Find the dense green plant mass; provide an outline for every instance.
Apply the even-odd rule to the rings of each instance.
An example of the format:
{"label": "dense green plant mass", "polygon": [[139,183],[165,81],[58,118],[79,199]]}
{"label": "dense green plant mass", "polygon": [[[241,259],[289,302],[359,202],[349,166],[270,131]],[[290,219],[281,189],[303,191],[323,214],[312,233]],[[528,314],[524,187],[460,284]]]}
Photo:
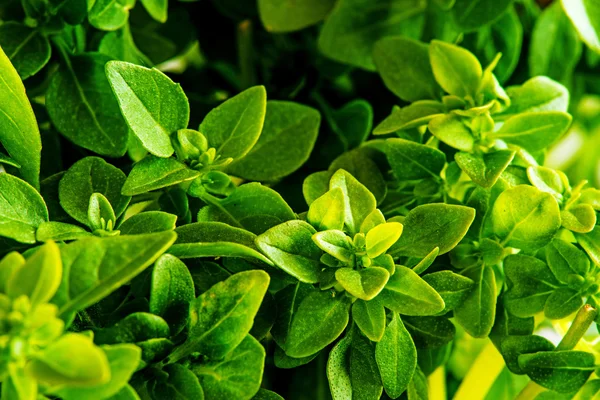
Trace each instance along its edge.
{"label": "dense green plant mass", "polygon": [[249,400],[506,399],[594,399],[600,396],[598,332],[600,297],[600,182],[598,164],[600,153],[600,5],[594,0],[198,0],[7,0],[0,3],[0,381],[1,400]]}

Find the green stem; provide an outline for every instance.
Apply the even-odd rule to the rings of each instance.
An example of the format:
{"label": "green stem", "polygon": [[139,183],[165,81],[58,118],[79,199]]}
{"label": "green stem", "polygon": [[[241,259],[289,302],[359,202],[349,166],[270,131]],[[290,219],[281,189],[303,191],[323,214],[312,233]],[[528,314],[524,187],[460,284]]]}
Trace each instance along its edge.
{"label": "green stem", "polygon": [[581,339],[595,319],[598,313],[597,310],[587,303],[578,312],[569,329],[555,350],[557,351],[573,349]]}
{"label": "green stem", "polygon": [[255,85],[257,80],[254,62],[254,52],[252,38],[252,24],[251,20],[244,20],[237,25],[237,30],[238,61],[241,74],[241,83],[242,89],[245,89]]}
{"label": "green stem", "polygon": [[[576,346],[595,319],[598,313],[597,310],[587,303],[579,310],[567,332],[555,350],[558,351],[572,350]],[[518,395],[515,400],[524,400],[533,399],[540,393],[546,390],[545,388],[532,381],[530,381],[524,389]]]}

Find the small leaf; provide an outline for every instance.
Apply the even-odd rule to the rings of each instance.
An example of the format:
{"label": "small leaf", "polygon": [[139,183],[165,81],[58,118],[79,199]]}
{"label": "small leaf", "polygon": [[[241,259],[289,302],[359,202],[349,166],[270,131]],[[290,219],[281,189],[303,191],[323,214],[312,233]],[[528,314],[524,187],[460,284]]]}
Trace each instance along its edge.
{"label": "small leaf", "polygon": [[256,246],[264,253],[280,268],[302,282],[309,283],[315,283],[319,281],[319,272],[321,268],[320,258],[322,253],[320,248],[314,243],[312,237],[316,232],[314,228],[306,222],[297,220],[292,220],[276,226],[268,230],[256,238]]}
{"label": "small leaf", "polygon": [[391,320],[386,329],[383,338],[376,345],[375,355],[386,394],[392,398],[397,398],[405,391],[411,380],[416,368],[417,362],[417,352],[415,346],[409,333],[406,329],[398,314],[394,313]]}
{"label": "small leaf", "polygon": [[258,391],[260,387],[266,354],[262,345],[250,335],[246,335],[241,343],[221,360],[212,360],[204,363],[192,364],[190,369],[198,377],[206,399],[224,400],[231,399],[250,400]]}
{"label": "small leaf", "polygon": [[475,283],[474,287],[463,301],[454,311],[457,322],[473,337],[485,337],[489,335],[494,324],[496,307],[497,295],[496,281],[493,269],[489,266],[485,265],[480,265],[462,273],[469,278]]}
{"label": "small leaf", "polygon": [[172,155],[174,150],[171,144],[170,135],[178,130],[187,128],[189,117],[189,106],[187,98],[180,86],[156,69],[150,69],[125,62],[117,61],[112,61],[106,64],[106,73],[112,89],[116,96],[122,113],[130,128],[150,153],[159,157],[168,157]]}
{"label": "small leaf", "polygon": [[515,86],[507,88],[507,93],[511,100],[511,105],[498,116],[494,116],[495,119],[505,119],[518,114],[531,112],[554,111],[567,112],[569,100],[569,93],[566,87],[555,81],[545,76],[537,76],[528,80],[520,86]]}
{"label": "small leaf", "polygon": [[465,123],[465,119],[455,114],[446,114],[444,115],[437,116],[429,122],[428,127],[432,134],[440,140],[450,146],[462,151],[471,153],[473,151],[475,143],[475,138],[472,133],[470,128]]}
{"label": "small leaf", "polygon": [[515,155],[515,151],[507,150],[500,150],[485,154],[472,154],[464,152],[459,152],[455,154],[455,159],[460,168],[477,184],[485,188],[489,188],[493,186],[506,168],[512,161]]}
{"label": "small leaf", "polygon": [[444,153],[431,147],[402,139],[393,138],[386,140],[386,148],[385,152],[391,167],[396,177],[401,180],[407,180],[432,178],[438,178],[447,161]]}
{"label": "small leaf", "polygon": [[404,101],[413,102],[418,100],[438,98],[441,90],[434,77],[429,59],[428,45],[406,37],[395,36],[381,39],[375,45],[373,52],[373,60],[386,86],[390,90]]}
{"label": "small leaf", "polygon": [[526,151],[533,152],[538,151],[548,147],[561,137],[567,130],[571,124],[572,118],[569,114],[563,112],[551,111],[544,111],[546,112],[522,113],[508,119],[497,132],[493,133],[492,137],[501,139],[508,143],[523,147]]}
{"label": "small leaf", "polygon": [[432,70],[436,80],[447,93],[461,97],[471,96],[474,99],[478,90],[483,73],[480,63],[474,55],[465,49],[455,45],[436,40],[433,40],[429,46],[429,53]]}
{"label": "small leaf", "polygon": [[397,222],[388,222],[376,226],[368,231],[366,238],[366,249],[367,255],[371,258],[375,258],[384,253],[397,242],[401,235],[403,230],[403,225]]}
{"label": "small leaf", "polygon": [[235,274],[224,281],[217,284],[197,298],[192,306],[191,317],[191,323],[188,339],[171,353],[172,358],[178,359],[193,352],[198,352],[211,358],[216,359],[222,358],[235,349],[246,337],[252,326],[254,317],[258,310],[265,294],[269,283],[269,275],[263,271],[254,270]]}
{"label": "small leaf", "polygon": [[343,296],[332,297],[332,293],[318,291],[310,294],[304,298],[293,318],[285,346],[286,355],[297,358],[309,356],[321,350],[334,341],[341,334],[348,324],[350,304]]}
{"label": "small leaf", "polygon": [[501,193],[494,204],[491,215],[492,230],[506,245],[526,250],[536,250],[545,246],[552,238],[560,226],[560,211],[556,200],[549,193],[544,193],[533,187],[525,185],[518,185]]}
{"label": "small leaf", "polygon": [[168,378],[164,381],[157,381],[152,390],[153,398],[160,398],[178,400],[190,400],[194,399],[201,400],[205,398],[203,389],[200,384],[199,379],[191,370],[184,366],[179,364],[170,364],[163,369],[168,374]]}
{"label": "small leaf", "polygon": [[518,358],[521,354],[534,353],[542,351],[552,351],[556,348],[549,340],[543,337],[535,335],[517,335],[511,336],[509,335],[502,340],[500,348],[501,352],[510,371],[516,374],[526,374],[525,370],[519,366]]}
{"label": "small leaf", "polygon": [[94,193],[100,193],[107,199],[114,210],[115,216],[119,217],[125,210],[130,201],[129,197],[121,195],[121,190],[126,178],[124,173],[120,170],[98,157],[86,157],[75,163],[60,180],[59,187],[59,197],[61,206],[72,218],[85,225],[89,224],[88,216],[89,200]]}
{"label": "small leaf", "polygon": [[[266,107],[266,113],[262,130],[258,139],[251,149],[244,155],[234,155],[227,153],[229,157],[240,157],[239,160],[234,160],[227,168],[228,173],[248,180],[263,181],[275,181],[293,173],[307,161],[315,144],[319,129],[321,118],[318,111],[310,107],[296,103],[284,101],[268,101]],[[269,162],[265,163],[266,158]]]}
{"label": "small leaf", "polygon": [[531,354],[523,354],[518,357],[518,361],[519,365],[533,381],[546,388],[561,393],[571,393],[576,391],[583,386],[595,368],[594,355],[581,351],[573,351],[543,351]]}
{"label": "small leaf", "polygon": [[6,294],[13,299],[23,295],[28,297],[33,307],[48,302],[55,294],[60,284],[62,275],[62,265],[58,246],[53,242],[49,242],[40,248],[22,265],[14,270],[11,275],[6,284]]}
{"label": "small leaf", "polygon": [[48,385],[93,385],[106,383],[110,378],[110,368],[108,360],[104,352],[98,347],[94,345],[91,339],[77,333],[67,333],[48,347],[36,354],[35,358],[28,363],[27,368],[28,373],[32,375],[41,383]]}
{"label": "small leaf", "polygon": [[465,235],[475,217],[475,210],[471,208],[462,206],[445,204],[427,204],[416,207],[409,212],[403,222],[404,230],[399,240],[389,249],[388,253],[396,256],[400,255],[404,256],[423,257],[427,256],[435,247],[439,247],[439,254],[445,254],[457,245]]}
{"label": "small leaf", "polygon": [[30,185],[24,181],[14,176],[4,173],[0,173],[0,204],[0,236],[12,239],[22,243],[28,243],[33,244],[36,240],[35,236],[37,227],[48,220],[48,211],[43,199],[37,191]]}
{"label": "small leaf", "polygon": [[565,318],[574,313],[582,307],[584,303],[582,296],[578,291],[568,288],[559,288],[550,294],[544,306],[544,313],[547,318],[552,319],[560,319]]}
{"label": "small leaf", "polygon": [[397,265],[395,274],[391,276],[380,297],[386,307],[398,313],[405,315],[434,315],[442,311],[445,307],[444,302],[438,293],[425,281],[412,270],[403,266]]}
{"label": "small leaf", "polygon": [[340,188],[344,194],[344,198],[345,204],[344,209],[345,225],[351,234],[357,233],[363,221],[376,207],[376,200],[372,193],[362,184],[355,178],[345,170],[341,169],[335,172],[330,181],[330,190]]}
{"label": "small leaf", "polygon": [[377,296],[385,286],[390,276],[389,272],[386,269],[378,267],[372,267],[359,270],[354,270],[351,268],[340,268],[336,270],[335,277],[339,284],[351,295],[363,300],[370,300]]}
{"label": "small leaf", "polygon": [[345,218],[344,214],[345,210],[345,201],[343,191],[339,188],[335,188],[330,190],[312,202],[310,205],[307,216],[307,221],[319,231],[328,230],[342,230],[344,224]]}
{"label": "small leaf", "polygon": [[445,271],[440,271],[428,274],[423,276],[423,280],[429,284],[440,296],[443,300],[445,304],[445,311],[453,310],[463,302],[469,294],[475,285],[472,279],[466,277],[447,270]]}
{"label": "small leaf", "polygon": [[152,156],[148,156],[134,165],[132,170],[123,185],[122,189],[122,193],[128,196],[132,196],[175,185],[179,183],[186,182],[193,180],[199,176],[200,172],[189,168],[184,164],[172,158],[161,158]]}
{"label": "small leaf", "polygon": [[141,0],[144,7],[153,19],[164,24],[167,20],[168,0]]}
{"label": "small leaf", "polygon": [[168,254],[163,254],[156,262],[152,272],[152,278],[149,303],[149,309],[151,313],[163,317],[169,324],[171,331],[171,335],[175,336],[185,328],[188,322],[190,306],[195,297],[193,280],[186,265],[175,257]]}
{"label": "small leaf", "polygon": [[375,298],[369,301],[358,300],[353,303],[352,308],[352,317],[354,321],[363,334],[368,337],[371,341],[376,342],[380,341],[384,334],[386,322],[386,316],[384,307],[379,298]]}
{"label": "small leaf", "polygon": [[585,233],[592,231],[596,224],[597,219],[596,212],[592,206],[588,204],[580,204],[561,211],[561,218],[562,226],[574,232]]}
{"label": "small leaf", "polygon": [[448,318],[444,317],[427,316],[421,317],[412,317],[404,316],[403,321],[413,340],[416,347],[420,349],[425,348],[438,348],[450,342],[454,339],[456,332],[455,328]]}
{"label": "small leaf", "polygon": [[13,21],[4,22],[0,27],[0,44],[18,73],[21,79],[25,79],[36,74],[46,65],[50,58],[51,52],[51,48],[48,39],[37,30]]}
{"label": "small leaf", "polygon": [[177,218],[175,215],[160,211],[149,211],[143,212],[134,215],[125,220],[119,227],[119,229],[122,235],[126,235],[141,234],[161,232],[174,230]]}
{"label": "small leaf", "polygon": [[343,231],[337,230],[329,230],[315,233],[312,237],[316,245],[322,250],[345,263],[350,263],[354,254],[354,250],[350,239]]}
{"label": "small leaf", "polygon": [[326,17],[335,3],[334,0],[311,0],[298,2],[292,1],[258,0],[258,9],[261,21],[267,31],[277,33],[290,32],[297,31],[317,23]]}
{"label": "small leaf", "polygon": [[452,18],[457,27],[462,31],[473,31],[491,23],[504,14],[507,9],[512,4],[512,0],[497,0],[493,2],[488,2],[484,0],[456,0],[452,9]]}
{"label": "small leaf", "polygon": [[590,261],[586,254],[574,245],[561,239],[555,238],[546,248],[546,259],[549,267],[554,275],[561,283],[569,283],[569,276],[573,274],[585,277],[590,269]]}
{"label": "small leaf", "polygon": [[216,153],[219,157],[238,159],[249,153],[258,140],[263,128],[266,110],[266,92],[264,86],[255,86],[227,100],[222,104],[209,112],[202,122],[198,130],[205,135],[210,146],[216,148]]}

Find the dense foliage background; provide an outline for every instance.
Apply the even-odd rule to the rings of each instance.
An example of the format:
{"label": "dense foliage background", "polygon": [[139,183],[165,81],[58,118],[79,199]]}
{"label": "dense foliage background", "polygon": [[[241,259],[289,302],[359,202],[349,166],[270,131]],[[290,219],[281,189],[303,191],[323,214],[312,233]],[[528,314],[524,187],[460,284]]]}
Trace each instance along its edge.
{"label": "dense foliage background", "polygon": [[5,0],[0,2],[0,257],[0,376],[2,400],[65,399],[398,399],[593,399],[600,395],[597,358],[600,245],[600,190],[600,4],[593,0]]}

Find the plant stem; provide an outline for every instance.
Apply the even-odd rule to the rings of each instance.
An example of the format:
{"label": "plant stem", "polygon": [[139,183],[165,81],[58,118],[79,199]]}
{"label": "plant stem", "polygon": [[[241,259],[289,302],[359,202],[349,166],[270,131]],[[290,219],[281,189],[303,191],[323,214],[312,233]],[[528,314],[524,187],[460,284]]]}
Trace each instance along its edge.
{"label": "plant stem", "polygon": [[[576,346],[595,319],[598,313],[596,309],[587,303],[579,310],[567,332],[554,351],[560,351],[571,350]],[[524,389],[519,394],[515,400],[524,400],[533,399],[540,393],[547,389],[532,381],[530,381]]]}
{"label": "plant stem", "polygon": [[241,75],[240,77],[241,89],[246,89],[256,84],[256,75],[254,61],[254,52],[252,38],[252,24],[251,20],[244,20],[237,25],[237,31],[238,61]]}
{"label": "plant stem", "polygon": [[570,350],[574,348],[583,336],[595,319],[598,313],[597,310],[587,303],[578,312],[567,332],[555,350],[557,351],[566,350]]}

